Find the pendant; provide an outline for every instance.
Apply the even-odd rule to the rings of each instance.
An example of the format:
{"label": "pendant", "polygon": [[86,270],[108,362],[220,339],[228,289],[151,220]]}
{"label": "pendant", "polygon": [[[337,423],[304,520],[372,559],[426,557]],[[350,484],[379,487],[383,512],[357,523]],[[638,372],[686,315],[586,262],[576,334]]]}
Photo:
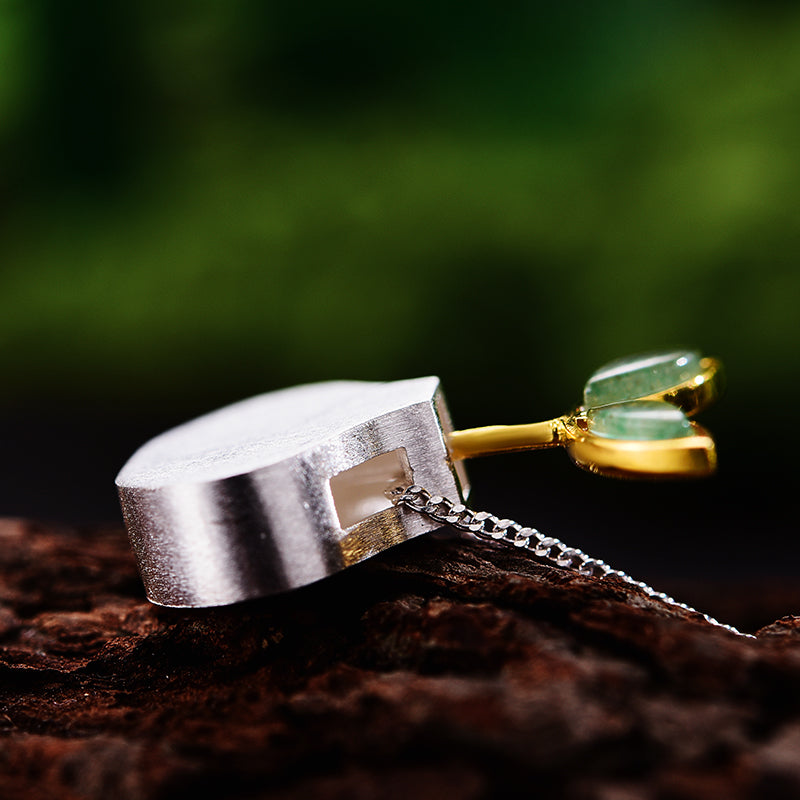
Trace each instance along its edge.
{"label": "pendant", "polygon": [[[213,412],[171,430],[143,445],[122,468],[116,481],[127,528],[149,600],[173,608],[219,606],[273,594],[312,583],[404,541],[453,523],[499,540],[514,531],[514,545],[529,547],[534,555],[546,555],[559,544],[560,566],[578,568],[564,552],[580,554],[587,575],[629,577],[536,531],[488,515],[465,516],[469,485],[462,461],[482,455],[563,445],[577,465],[603,475],[634,477],[695,477],[712,473],[716,462],[713,438],[691,418],[720,394],[720,363],[689,351],[640,356],[610,364],[595,372],[586,385],[582,404],[569,414],[538,423],[454,431],[437,377],[430,377],[386,383],[343,381],[306,385],[260,395]],[[453,521],[435,510],[447,497]],[[486,519],[509,525],[486,528]],[[416,500],[423,492],[424,508]]]}

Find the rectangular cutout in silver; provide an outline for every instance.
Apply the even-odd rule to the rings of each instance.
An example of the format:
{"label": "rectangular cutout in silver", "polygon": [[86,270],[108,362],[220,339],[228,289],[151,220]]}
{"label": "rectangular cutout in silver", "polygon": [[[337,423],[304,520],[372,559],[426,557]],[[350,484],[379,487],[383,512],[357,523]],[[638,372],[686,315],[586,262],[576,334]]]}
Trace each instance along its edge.
{"label": "rectangular cutout in silver", "polygon": [[382,511],[392,507],[387,491],[399,486],[407,487],[413,484],[413,474],[409,464],[405,448],[400,448],[367,460],[330,478],[330,487],[337,515],[342,529],[347,529]]}

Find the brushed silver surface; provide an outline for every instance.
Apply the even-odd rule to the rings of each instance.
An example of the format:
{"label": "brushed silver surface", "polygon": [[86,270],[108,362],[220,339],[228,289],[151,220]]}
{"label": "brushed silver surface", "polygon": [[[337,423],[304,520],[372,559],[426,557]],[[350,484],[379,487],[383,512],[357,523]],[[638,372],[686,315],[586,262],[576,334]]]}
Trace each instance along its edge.
{"label": "brushed silver surface", "polygon": [[[443,436],[452,428],[437,377],[387,383],[335,382],[306,385],[261,395],[215,411],[155,437],[131,456],[116,480],[125,521],[149,600],[172,608],[218,606],[276,593],[314,582],[403,541],[436,529],[441,526],[408,509],[390,505],[347,527],[341,525],[331,488],[331,479],[373,458],[402,449],[401,458],[380,459],[375,465],[407,463],[409,484],[416,482],[444,495],[466,499],[468,488],[462,465],[450,461]],[[358,493],[360,487],[349,485],[348,492]],[[375,508],[374,498],[363,507]]]}

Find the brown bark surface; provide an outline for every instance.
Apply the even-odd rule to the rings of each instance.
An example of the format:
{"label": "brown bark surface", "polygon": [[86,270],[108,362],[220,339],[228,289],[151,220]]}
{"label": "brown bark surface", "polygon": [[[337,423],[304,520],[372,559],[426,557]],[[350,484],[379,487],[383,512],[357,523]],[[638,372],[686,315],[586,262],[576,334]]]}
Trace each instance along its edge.
{"label": "brown bark surface", "polygon": [[[225,609],[182,611],[154,608],[144,598],[127,541],[120,530],[58,530],[16,520],[0,522],[0,798],[18,798],[404,798],[546,797],[615,800],[638,798],[775,798],[800,796],[800,618],[785,618],[763,629],[756,641],[734,637],[613,581],[597,581],[534,563],[514,550],[460,540],[424,537],[305,590]],[[732,621],[747,624],[748,609],[768,607],[768,595],[731,594]]]}

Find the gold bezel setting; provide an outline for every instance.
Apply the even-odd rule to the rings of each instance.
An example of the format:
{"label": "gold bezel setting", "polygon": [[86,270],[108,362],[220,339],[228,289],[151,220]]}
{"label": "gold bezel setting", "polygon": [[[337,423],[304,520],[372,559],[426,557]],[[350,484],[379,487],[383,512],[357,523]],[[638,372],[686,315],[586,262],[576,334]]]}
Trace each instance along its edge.
{"label": "gold bezel setting", "polygon": [[[452,432],[447,439],[452,460],[508,452],[564,446],[575,464],[591,472],[613,477],[651,478],[703,477],[714,473],[717,463],[715,443],[709,432],[695,422],[690,422],[691,432],[678,438],[631,439],[593,433],[587,415],[591,409],[580,407],[572,413],[539,423],[516,425],[499,425]],[[614,405],[663,402],[680,409],[687,418],[706,408],[720,396],[722,389],[722,367],[718,359],[702,358],[696,375],[679,383],[648,393],[595,407],[599,409]]]}

